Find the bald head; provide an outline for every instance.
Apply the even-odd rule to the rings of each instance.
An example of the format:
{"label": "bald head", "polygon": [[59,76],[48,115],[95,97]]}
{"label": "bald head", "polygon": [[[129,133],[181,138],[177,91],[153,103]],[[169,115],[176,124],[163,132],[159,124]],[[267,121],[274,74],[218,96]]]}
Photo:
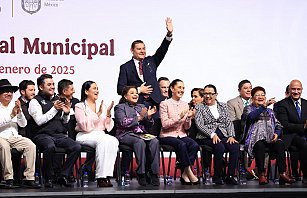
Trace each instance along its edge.
{"label": "bald head", "polygon": [[300,99],[302,92],[303,89],[302,84],[299,80],[292,80],[289,85],[289,88],[290,94],[293,100],[295,100],[295,101]]}

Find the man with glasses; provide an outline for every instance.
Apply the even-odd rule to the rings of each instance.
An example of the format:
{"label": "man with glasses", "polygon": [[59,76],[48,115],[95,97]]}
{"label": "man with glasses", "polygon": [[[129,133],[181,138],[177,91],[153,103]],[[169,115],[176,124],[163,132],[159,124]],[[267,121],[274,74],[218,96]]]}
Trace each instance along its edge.
{"label": "man with glasses", "polygon": [[[288,148],[292,145],[298,148],[300,153],[300,157],[301,167],[303,174],[303,178],[302,182],[307,184],[307,160],[306,156],[307,150],[307,144],[305,135],[307,131],[307,100],[301,98],[302,90],[303,90],[302,83],[298,80],[292,80],[289,85],[290,96],[280,101],[278,107],[276,111],[278,120],[280,121],[283,126],[283,131],[284,135],[283,138],[286,148]],[[298,174],[297,172],[293,174]]]}
{"label": "man with glasses", "polygon": [[18,126],[23,127],[27,126],[27,121],[21,109],[21,102],[16,99],[15,103],[11,103],[13,97],[13,93],[18,90],[18,86],[12,86],[10,82],[6,79],[1,79],[0,82],[0,161],[2,168],[6,188],[14,188],[13,177],[13,170],[11,158],[11,149],[14,148],[18,151],[23,153],[25,166],[24,175],[25,179],[24,179],[23,183],[25,187],[34,188],[40,187],[39,185],[35,184],[34,179],[35,166],[36,152],[36,147],[34,143],[29,139],[22,136],[18,134]]}

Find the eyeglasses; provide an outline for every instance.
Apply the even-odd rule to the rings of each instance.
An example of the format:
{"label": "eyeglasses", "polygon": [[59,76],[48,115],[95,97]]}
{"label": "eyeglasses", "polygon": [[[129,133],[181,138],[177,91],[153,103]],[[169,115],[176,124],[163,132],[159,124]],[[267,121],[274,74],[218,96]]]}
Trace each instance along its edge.
{"label": "eyeglasses", "polygon": [[204,96],[209,96],[211,97],[217,94],[215,93],[204,93]]}
{"label": "eyeglasses", "polygon": [[259,96],[265,97],[267,95],[263,94],[256,94],[253,96],[257,97],[261,97]]}

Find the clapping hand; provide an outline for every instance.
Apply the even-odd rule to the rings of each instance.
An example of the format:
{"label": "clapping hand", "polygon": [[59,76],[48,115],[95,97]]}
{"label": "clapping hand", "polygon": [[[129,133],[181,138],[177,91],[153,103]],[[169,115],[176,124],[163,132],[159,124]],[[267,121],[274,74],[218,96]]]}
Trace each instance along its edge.
{"label": "clapping hand", "polygon": [[107,109],[107,116],[110,117],[111,117],[111,109],[112,109],[114,105],[114,101],[112,101],[110,105]]}
{"label": "clapping hand", "polygon": [[138,117],[138,121],[144,120],[143,119],[145,116],[147,112],[147,108],[145,107],[144,106],[139,114],[140,114]]}
{"label": "clapping hand", "polygon": [[11,118],[13,118],[18,114],[21,112],[21,105],[19,100],[18,98],[15,102],[15,105],[13,109],[12,110],[11,114]]}
{"label": "clapping hand", "polygon": [[157,111],[157,110],[156,106],[152,106],[154,107],[149,107],[147,111],[148,120],[149,119],[151,119],[152,115],[156,113]]}
{"label": "clapping hand", "polygon": [[70,112],[71,104],[67,99],[65,103],[61,102],[62,103],[63,103],[62,109],[65,114],[69,114]]}
{"label": "clapping hand", "polygon": [[184,110],[180,113],[179,117],[180,115],[180,119],[183,119],[186,114],[187,114],[189,110],[187,109],[185,110]]}

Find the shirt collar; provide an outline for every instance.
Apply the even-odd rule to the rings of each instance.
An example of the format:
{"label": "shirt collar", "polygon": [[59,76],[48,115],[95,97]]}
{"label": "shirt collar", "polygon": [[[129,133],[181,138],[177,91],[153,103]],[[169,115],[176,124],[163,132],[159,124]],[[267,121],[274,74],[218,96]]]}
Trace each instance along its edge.
{"label": "shirt collar", "polygon": [[[301,105],[301,98],[298,99],[300,100],[297,100],[299,104],[300,107]],[[296,105],[296,101],[291,98],[291,99],[294,104],[295,105]]]}

